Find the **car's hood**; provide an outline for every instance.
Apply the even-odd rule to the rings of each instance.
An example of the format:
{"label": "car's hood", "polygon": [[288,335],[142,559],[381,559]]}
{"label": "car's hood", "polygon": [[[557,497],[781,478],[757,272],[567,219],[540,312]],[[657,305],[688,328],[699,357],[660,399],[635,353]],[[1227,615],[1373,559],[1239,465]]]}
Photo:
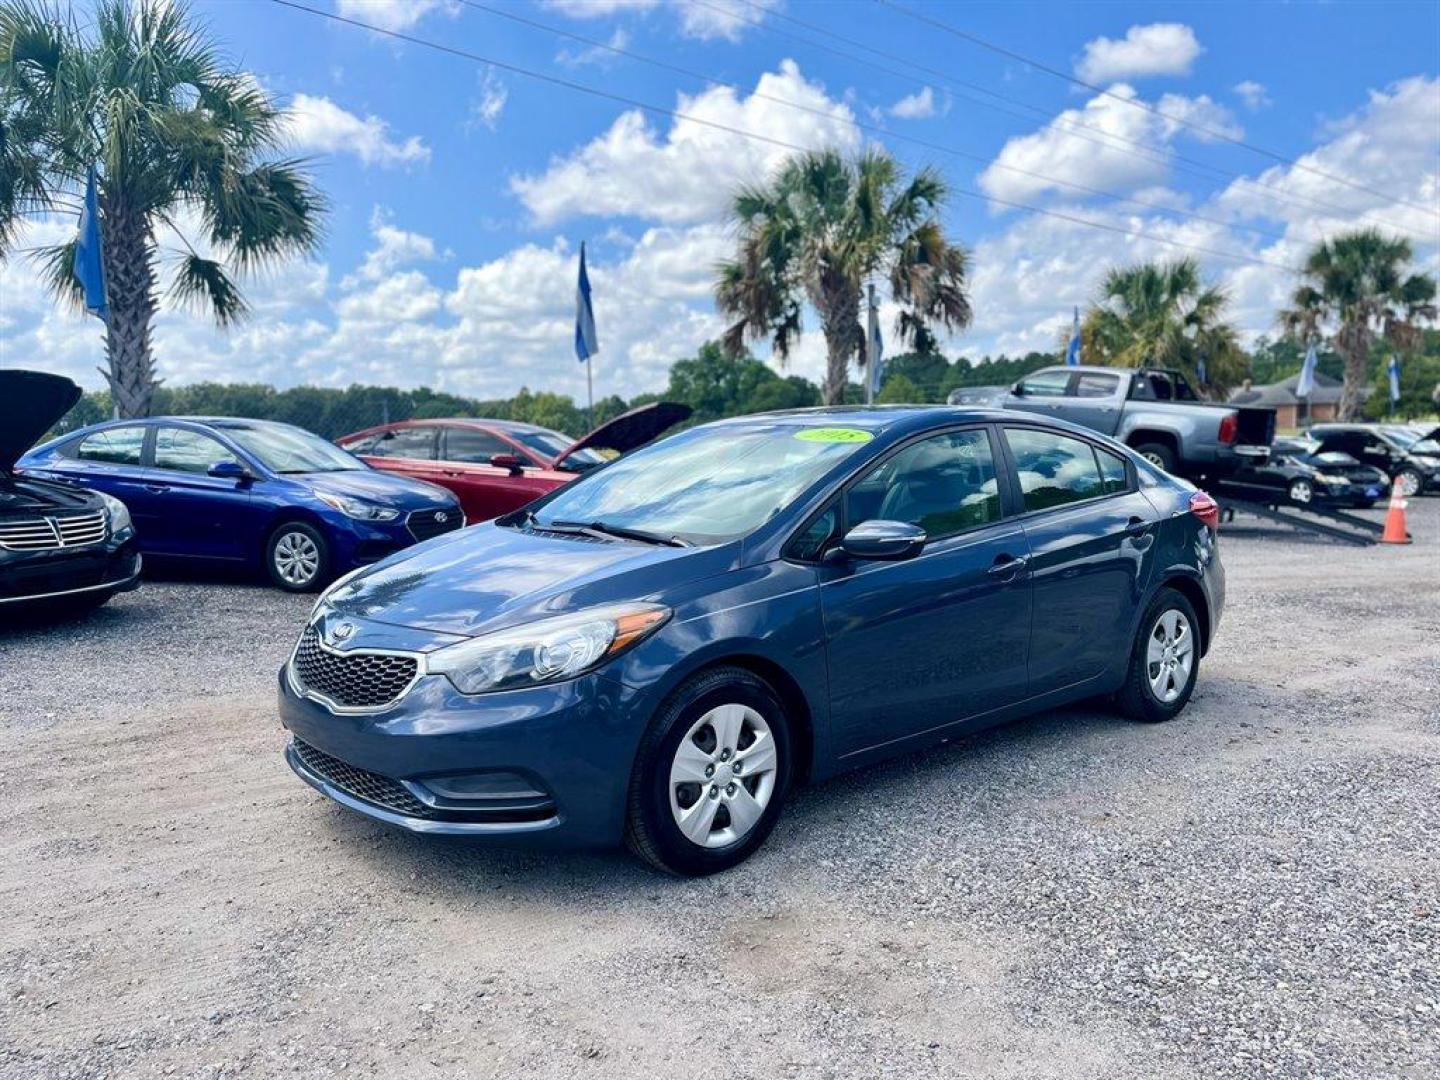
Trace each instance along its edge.
{"label": "car's hood", "polygon": [[65,415],[81,397],[81,388],[71,380],[62,376],[26,370],[0,370],[0,474],[10,471],[18,460],[51,426]]}
{"label": "car's hood", "polygon": [[362,499],[382,505],[404,510],[454,504],[456,500],[452,494],[439,486],[402,476],[373,469],[358,469],[345,471],[286,474],[283,478],[302,483],[314,491]]}
{"label": "car's hood", "polygon": [[623,454],[640,447],[668,429],[690,417],[692,409],[684,404],[669,402],[654,402],[633,409],[596,428],[567,448],[551,462],[553,466],[558,466],[570,455],[584,448],[610,449]]}
{"label": "car's hood", "polygon": [[10,512],[43,513],[53,511],[100,507],[101,497],[91,490],[71,485],[0,473],[0,517]]}
{"label": "car's hood", "polygon": [[447,535],[385,560],[331,594],[331,606],[341,613],[363,619],[451,634],[471,635],[529,619],[623,601],[653,598],[663,590],[718,573],[733,563],[737,544],[708,549],[655,546],[624,541],[610,542],[526,531],[487,523]]}

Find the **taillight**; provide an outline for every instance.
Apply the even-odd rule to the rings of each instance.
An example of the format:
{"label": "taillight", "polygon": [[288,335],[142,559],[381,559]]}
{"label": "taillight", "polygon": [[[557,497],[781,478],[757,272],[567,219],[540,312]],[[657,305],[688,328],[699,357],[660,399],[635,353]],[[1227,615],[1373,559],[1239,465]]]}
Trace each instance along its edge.
{"label": "taillight", "polygon": [[1218,441],[1222,444],[1229,445],[1236,441],[1238,434],[1238,415],[1232,412],[1225,415],[1220,422],[1218,434]]}
{"label": "taillight", "polygon": [[1220,519],[1220,508],[1217,502],[1208,494],[1202,491],[1197,491],[1191,494],[1189,501],[1189,508],[1191,513],[1213,532],[1217,531]]}

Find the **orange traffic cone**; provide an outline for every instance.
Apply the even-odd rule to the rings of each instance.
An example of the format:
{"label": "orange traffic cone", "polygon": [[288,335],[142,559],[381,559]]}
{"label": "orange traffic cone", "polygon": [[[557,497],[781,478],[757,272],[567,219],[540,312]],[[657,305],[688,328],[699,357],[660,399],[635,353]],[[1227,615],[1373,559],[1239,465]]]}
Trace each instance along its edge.
{"label": "orange traffic cone", "polygon": [[1413,542],[1406,528],[1406,517],[1407,501],[1397,486],[1393,486],[1383,534],[1379,542],[1389,544],[1407,544]]}

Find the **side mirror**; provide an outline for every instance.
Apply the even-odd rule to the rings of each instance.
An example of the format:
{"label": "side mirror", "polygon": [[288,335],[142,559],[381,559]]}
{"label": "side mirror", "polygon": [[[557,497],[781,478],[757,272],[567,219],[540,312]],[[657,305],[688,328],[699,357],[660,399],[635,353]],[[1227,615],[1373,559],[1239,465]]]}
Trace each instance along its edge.
{"label": "side mirror", "polygon": [[500,453],[492,456],[489,460],[489,464],[493,467],[507,469],[512,475],[519,474],[522,469],[522,462],[518,456],[510,453]]}
{"label": "side mirror", "polygon": [[1018,382],[1012,386],[1011,391],[1012,395],[1017,396],[1025,396],[1026,393],[1023,382]]}
{"label": "side mirror", "polygon": [[870,560],[903,560],[919,554],[928,538],[924,529],[910,523],[888,520],[871,520],[860,523],[844,535],[839,549],[852,558]]}
{"label": "side mirror", "polygon": [[252,474],[242,465],[236,461],[219,461],[208,468],[208,475],[215,478],[235,481],[240,484],[253,479]]}

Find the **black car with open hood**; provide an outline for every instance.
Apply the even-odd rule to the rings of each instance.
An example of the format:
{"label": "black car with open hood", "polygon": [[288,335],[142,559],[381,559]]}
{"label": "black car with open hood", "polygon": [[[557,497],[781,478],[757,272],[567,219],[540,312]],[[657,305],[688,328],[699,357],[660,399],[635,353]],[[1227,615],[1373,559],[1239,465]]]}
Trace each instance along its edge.
{"label": "black car with open hood", "polygon": [[98,606],[116,593],[136,587],[141,563],[131,519],[123,504],[109,496],[71,484],[28,478],[14,472],[17,459],[75,404],[81,394],[80,388],[68,378],[45,373],[13,369],[0,371],[0,628],[18,606],[38,604],[79,608]]}

